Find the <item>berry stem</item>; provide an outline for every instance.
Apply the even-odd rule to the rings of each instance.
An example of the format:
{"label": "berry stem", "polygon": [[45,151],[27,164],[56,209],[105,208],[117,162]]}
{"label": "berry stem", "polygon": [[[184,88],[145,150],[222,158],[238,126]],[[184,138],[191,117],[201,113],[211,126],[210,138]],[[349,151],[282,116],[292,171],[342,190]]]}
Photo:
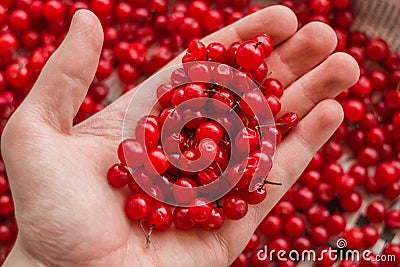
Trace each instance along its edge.
{"label": "berry stem", "polygon": [[140,227],[144,234],[146,241],[146,249],[149,248],[150,243],[151,245],[151,241],[150,237],[154,228],[154,225],[150,226],[150,228],[148,232],[145,231],[147,230],[145,230],[141,220],[138,221]]}
{"label": "berry stem", "polygon": [[269,180],[264,180],[263,183],[264,185],[268,184],[275,185],[280,185],[281,187],[282,183],[267,181]]}

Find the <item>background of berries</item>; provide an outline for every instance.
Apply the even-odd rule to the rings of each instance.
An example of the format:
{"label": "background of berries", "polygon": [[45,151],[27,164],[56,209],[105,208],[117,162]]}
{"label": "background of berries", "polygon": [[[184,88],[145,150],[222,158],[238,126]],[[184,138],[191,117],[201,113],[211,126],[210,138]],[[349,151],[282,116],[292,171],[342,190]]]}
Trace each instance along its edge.
{"label": "background of berries", "polygon": [[[350,53],[359,63],[362,75],[358,83],[337,97],[345,111],[345,121],[332,138],[314,158],[295,186],[287,194],[262,223],[243,253],[233,265],[238,266],[268,266],[268,263],[258,261],[254,253],[266,243],[271,249],[295,249],[299,251],[312,248],[318,250],[330,244],[335,247],[336,239],[343,236],[347,240],[349,248],[362,249],[373,247],[374,253],[395,254],[400,262],[400,204],[398,200],[400,193],[400,87],[400,57],[395,51],[390,49],[384,41],[350,29],[357,15],[353,13],[352,0],[284,0],[280,2],[294,10],[297,15],[301,26],[310,21],[320,21],[333,25],[338,37],[338,45],[336,50]],[[106,106],[110,100],[127,91],[160,68],[184,49],[192,39],[199,38],[262,8],[248,0],[213,0],[191,1],[143,0],[115,1],[107,0],[74,1],[66,0],[3,0],[0,4],[0,131],[31,88],[46,61],[62,41],[75,10],[88,7],[99,17],[104,28],[105,42],[95,79],[75,119],[76,124]],[[5,168],[1,160],[0,169],[0,262],[4,259],[13,246],[17,231]],[[393,264],[357,263],[342,262],[339,266],[400,266],[399,262]],[[332,266],[332,262],[326,259],[316,266]],[[276,266],[296,266],[295,262],[281,262]],[[272,1],[258,1],[263,7]],[[393,30],[400,32],[399,26]]]}

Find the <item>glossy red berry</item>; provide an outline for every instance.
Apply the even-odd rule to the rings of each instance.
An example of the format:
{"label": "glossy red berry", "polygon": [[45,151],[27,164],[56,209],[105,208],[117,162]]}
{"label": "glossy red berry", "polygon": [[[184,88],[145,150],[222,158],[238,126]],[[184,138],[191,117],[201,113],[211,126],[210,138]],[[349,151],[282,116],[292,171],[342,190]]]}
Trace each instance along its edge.
{"label": "glossy red berry", "polygon": [[156,230],[160,231],[164,231],[170,228],[172,223],[172,213],[171,209],[168,205],[161,203],[157,203],[152,206],[146,221],[148,225],[148,226],[152,227]]}
{"label": "glossy red berry", "polygon": [[121,163],[132,168],[134,168],[142,166],[144,162],[145,156],[145,150],[141,143],[139,141],[132,139],[124,139],[126,140],[122,141],[118,147],[117,153],[120,161],[121,161]]}
{"label": "glossy red berry", "polygon": [[302,210],[307,210],[312,206],[315,201],[315,197],[314,193],[310,189],[306,187],[301,187],[303,188],[298,189],[296,193],[294,195],[294,205],[298,208]]}
{"label": "glossy red berry", "polygon": [[263,61],[264,59],[264,51],[263,49],[257,42],[253,41],[246,41],[241,44],[238,48],[237,52],[236,53],[236,60],[239,65],[243,68],[247,70],[253,70],[257,68]]}
{"label": "glossy red berry", "polygon": [[161,174],[167,171],[170,164],[166,155],[165,152],[160,149],[154,149],[148,152],[148,160],[145,160],[144,165],[147,171],[151,173],[156,173]]}
{"label": "glossy red berry", "polygon": [[367,206],[366,211],[366,217],[370,222],[375,223],[380,223],[385,220],[387,211],[384,203],[380,201],[373,201]]}
{"label": "glossy red berry", "polygon": [[200,223],[200,227],[205,230],[208,231],[215,231],[219,229],[223,226],[224,222],[224,214],[220,208],[214,207],[213,206],[210,217],[205,221]]}
{"label": "glossy red berry", "polygon": [[276,128],[282,131],[286,131],[296,127],[299,122],[299,118],[297,114],[292,112],[289,112],[285,114],[280,118],[276,121]]}
{"label": "glossy red berry", "polygon": [[213,208],[210,202],[203,198],[196,198],[190,203],[189,212],[192,219],[196,222],[204,222],[208,220],[211,216]]}
{"label": "glossy red berry", "polygon": [[334,183],[334,187],[337,193],[342,196],[347,196],[354,192],[355,184],[355,179],[349,175],[345,174],[336,178],[335,182]]}
{"label": "glossy red berry", "polygon": [[326,15],[332,10],[332,4],[330,0],[310,0],[310,8],[315,14]]}
{"label": "glossy red berry", "polygon": [[265,109],[266,100],[264,96],[261,92],[254,90],[244,93],[240,101],[240,106],[244,113],[245,112],[247,116],[252,116],[261,114]]}
{"label": "glossy red berry", "polygon": [[237,195],[233,195],[231,196],[227,196],[224,201],[223,206],[223,211],[225,215],[228,219],[234,220],[238,220],[242,218],[246,215],[248,210],[248,206],[246,202],[245,202],[243,198]]}
{"label": "glossy red berry", "polygon": [[382,60],[388,56],[389,52],[389,48],[387,42],[382,39],[372,39],[367,42],[366,47],[366,53],[369,59],[373,60],[374,61],[378,61]]}
{"label": "glossy red berry", "polygon": [[14,207],[12,198],[8,195],[3,195],[1,196],[0,197],[0,215],[3,216],[8,216],[14,212]]}
{"label": "glossy red berry", "polygon": [[223,129],[218,123],[214,122],[206,122],[202,124],[201,124],[199,128],[197,129],[196,134],[197,139],[200,141],[206,138],[210,138],[212,140],[217,144],[222,140],[223,133]]}
{"label": "glossy red berry", "polygon": [[272,238],[280,236],[283,228],[282,218],[281,220],[278,216],[272,215],[268,215],[261,223],[258,229],[259,229],[262,234],[267,238]]}
{"label": "glossy red berry", "polygon": [[396,230],[400,229],[400,210],[392,210],[388,212],[386,220],[386,225],[389,229]]}
{"label": "glossy red berry", "polygon": [[285,221],[284,226],[284,232],[288,237],[292,238],[296,238],[301,237],[305,230],[305,223],[303,219],[301,217],[297,216],[292,216]]}
{"label": "glossy red berry", "polygon": [[313,225],[321,225],[325,223],[328,219],[330,214],[328,209],[324,206],[319,204],[315,204],[309,208],[306,215],[307,220]]}
{"label": "glossy red berry", "polygon": [[66,12],[65,4],[57,0],[48,0],[48,1],[44,3],[43,10],[43,14],[48,21],[52,23],[55,23],[59,22],[64,19]]}
{"label": "glossy red berry", "polygon": [[123,165],[119,164],[115,164],[109,168],[107,175],[107,179],[110,184],[114,187],[118,188],[126,186],[128,183],[132,178],[131,174],[129,172]]}
{"label": "glossy red berry", "polygon": [[259,141],[259,136],[258,132],[248,127],[245,127],[238,133],[235,139],[235,144],[237,149],[242,152],[251,152],[257,149]]}
{"label": "glossy red berry", "polygon": [[370,248],[375,245],[378,240],[380,236],[378,231],[375,226],[369,225],[367,225],[363,227],[362,226],[361,230],[363,234],[363,247],[368,248]]}
{"label": "glossy red berry", "polygon": [[133,220],[139,220],[146,219],[150,213],[151,207],[151,201],[149,197],[145,195],[141,194],[136,194],[129,197],[125,205],[125,211],[128,217],[129,218]]}
{"label": "glossy red berry", "polygon": [[195,227],[196,226],[196,222],[194,221],[190,215],[189,208],[183,207],[176,207],[173,213],[173,222],[176,228],[180,230],[184,230],[186,231],[191,229]]}
{"label": "glossy red berry", "polygon": [[337,235],[344,231],[346,226],[346,220],[342,214],[336,213],[329,216],[325,224],[327,230],[330,236],[331,235]]}
{"label": "glossy red berry", "polygon": [[347,196],[342,196],[340,200],[340,204],[342,209],[346,212],[355,212],[359,210],[362,204],[362,199],[360,194],[356,192],[354,192]]}
{"label": "glossy red berry", "polygon": [[311,228],[309,232],[309,237],[312,242],[317,246],[320,246],[328,243],[329,235],[327,231],[327,228],[323,226],[318,226]]}
{"label": "glossy red berry", "polygon": [[344,113],[346,119],[350,122],[356,122],[361,120],[365,114],[366,112],[364,104],[359,100],[357,99],[350,99],[346,101],[345,101],[343,105]]}
{"label": "glossy red berry", "polygon": [[378,187],[382,188],[394,183],[395,182],[400,179],[400,174],[398,171],[392,164],[388,163],[382,163],[377,166],[374,179],[376,182]]}
{"label": "glossy red berry", "polygon": [[263,49],[264,55],[264,57],[268,57],[271,55],[273,48],[273,44],[272,39],[269,35],[265,34],[259,34],[261,35],[257,35],[252,39]]}
{"label": "glossy red berry", "polygon": [[363,232],[359,229],[357,228],[355,228],[345,231],[342,236],[347,242],[347,247],[345,248],[352,249],[360,249],[362,246],[364,242],[364,236]]}
{"label": "glossy red berry", "polygon": [[172,191],[173,194],[175,199],[178,203],[185,204],[189,204],[196,197],[197,193],[197,188],[196,190],[197,185],[195,181],[189,178],[179,178],[174,184]]}

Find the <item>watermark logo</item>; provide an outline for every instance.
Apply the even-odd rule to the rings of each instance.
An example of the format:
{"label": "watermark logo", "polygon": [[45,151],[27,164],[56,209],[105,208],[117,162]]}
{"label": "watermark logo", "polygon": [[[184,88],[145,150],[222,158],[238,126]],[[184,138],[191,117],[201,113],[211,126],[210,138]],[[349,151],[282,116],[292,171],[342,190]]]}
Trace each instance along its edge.
{"label": "watermark logo", "polygon": [[342,249],[347,247],[347,240],[345,239],[341,238],[337,240],[336,244],[337,248]]}
{"label": "watermark logo", "polygon": [[342,260],[358,262],[362,261],[367,262],[389,262],[394,263],[398,260],[395,255],[376,255],[370,250],[366,250],[362,251],[346,249],[348,244],[346,239],[339,238],[336,243],[337,249],[330,247],[328,247],[319,251],[311,250],[305,250],[301,252],[294,250],[289,251],[281,250],[278,251],[274,250],[269,250],[268,246],[264,246],[264,248],[259,250],[257,254],[258,259],[262,261],[270,261],[277,260],[281,262],[287,261],[291,260],[297,262],[318,262],[322,261],[327,258],[333,261],[344,261]]}

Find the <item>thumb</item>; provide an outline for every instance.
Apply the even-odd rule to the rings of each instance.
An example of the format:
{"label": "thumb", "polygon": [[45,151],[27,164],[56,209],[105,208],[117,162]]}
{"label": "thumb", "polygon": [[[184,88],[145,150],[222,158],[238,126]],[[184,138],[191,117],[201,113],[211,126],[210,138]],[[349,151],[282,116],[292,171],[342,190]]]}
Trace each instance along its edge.
{"label": "thumb", "polygon": [[27,97],[21,106],[26,115],[33,114],[43,122],[48,124],[57,130],[68,134],[72,128],[73,119],[77,112],[81,104],[94,77],[101,51],[103,40],[103,33],[100,22],[94,14],[87,10],[79,10],[74,14],[69,31],[63,42],[54,54],[52,55],[43,69],[36,83]]}

